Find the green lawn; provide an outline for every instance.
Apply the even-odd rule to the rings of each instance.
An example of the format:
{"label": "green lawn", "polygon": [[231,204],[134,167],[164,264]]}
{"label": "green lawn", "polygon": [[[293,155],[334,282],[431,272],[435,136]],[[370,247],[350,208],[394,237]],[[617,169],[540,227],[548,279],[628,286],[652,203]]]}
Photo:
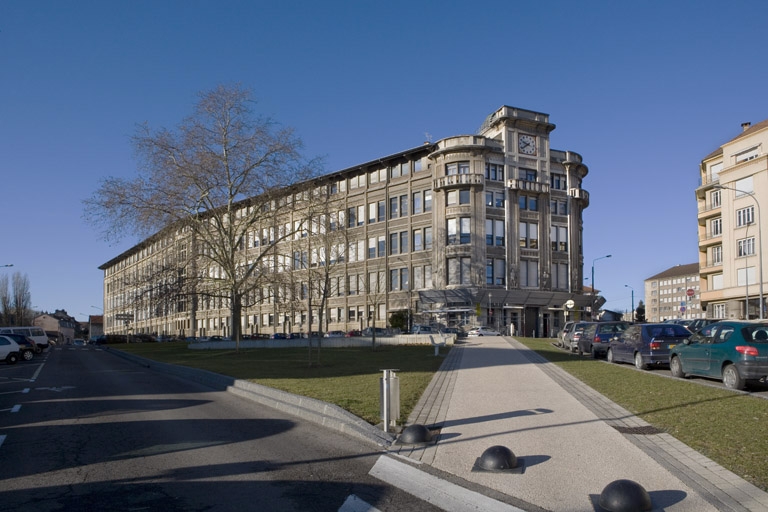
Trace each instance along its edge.
{"label": "green lawn", "polygon": [[[302,348],[242,349],[238,352],[231,350],[190,350],[185,343],[136,343],[110,346],[158,361],[203,369],[336,404],[372,424],[380,423],[379,380],[383,375],[382,369],[396,369],[400,387],[401,420],[406,420],[444,359],[435,355],[432,346],[378,346],[375,351],[369,347],[322,349],[320,355],[321,364],[317,364],[317,353],[313,352],[314,365],[308,365],[308,349]],[[445,347],[441,353],[448,353]]]}
{"label": "green lawn", "polygon": [[[768,422],[768,400],[696,384],[689,381],[659,377],[652,372],[638,372],[630,365],[616,365],[568,354],[553,346],[550,339],[517,338],[523,343],[618,404],[759,487],[768,491],[768,437],[765,433]],[[444,358],[435,356],[431,346],[380,346],[374,351],[369,348],[321,349],[321,364],[308,366],[307,348],[219,350],[189,350],[184,343],[144,343],[112,346],[119,349],[159,361],[204,369],[336,404],[373,424],[379,423],[379,381],[383,369],[399,369],[401,421],[406,420]]]}

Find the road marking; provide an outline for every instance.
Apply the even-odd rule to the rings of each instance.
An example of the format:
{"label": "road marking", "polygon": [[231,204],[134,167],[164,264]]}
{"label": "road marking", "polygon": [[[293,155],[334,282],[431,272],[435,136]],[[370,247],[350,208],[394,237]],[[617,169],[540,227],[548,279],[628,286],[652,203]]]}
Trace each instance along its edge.
{"label": "road marking", "polygon": [[34,388],[37,390],[48,390],[56,392],[59,392],[76,388],[73,386],[63,386],[61,387],[46,387]]}
{"label": "road marking", "polygon": [[461,487],[424,472],[386,456],[381,456],[370,470],[369,474],[381,480],[444,510],[457,512],[473,510],[488,512],[524,512],[523,510]]}
{"label": "road marking", "polygon": [[338,512],[380,512],[379,510],[353,494],[349,495],[343,504],[338,510]]}
{"label": "road marking", "polygon": [[4,442],[6,438],[6,435],[0,435],[0,445],[1,447]]}
{"label": "road marking", "polygon": [[14,405],[10,410],[11,413],[15,413],[19,411],[21,407],[21,405],[17,404],[18,405]]}

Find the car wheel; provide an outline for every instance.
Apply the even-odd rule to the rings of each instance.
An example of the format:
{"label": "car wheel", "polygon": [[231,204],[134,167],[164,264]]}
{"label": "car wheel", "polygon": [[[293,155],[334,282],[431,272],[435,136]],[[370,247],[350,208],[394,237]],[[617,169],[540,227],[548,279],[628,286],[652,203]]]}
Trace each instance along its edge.
{"label": "car wheel", "polygon": [[18,360],[18,354],[14,353],[10,353],[6,358],[6,362],[10,365],[15,364]]}
{"label": "car wheel", "polygon": [[39,346],[35,348],[35,354],[39,354],[38,355],[42,353],[42,350]]}
{"label": "car wheel", "polygon": [[722,379],[723,383],[726,387],[730,389],[741,390],[745,388],[745,380],[739,375],[738,370],[733,364],[728,364],[723,370]]}
{"label": "car wheel", "polygon": [[27,350],[23,352],[22,355],[23,360],[28,361],[32,360],[34,356],[34,354],[32,350]]}
{"label": "car wheel", "polygon": [[598,359],[598,354],[594,346],[591,349],[591,354],[593,359]]}
{"label": "car wheel", "polygon": [[584,353],[582,349],[582,348],[581,344],[578,344],[577,347],[577,352],[579,356],[582,356]]}
{"label": "car wheel", "polygon": [[670,361],[670,371],[672,376],[678,378],[685,378],[685,373],[683,372],[682,365],[678,356],[673,356]]}
{"label": "car wheel", "polygon": [[606,356],[606,360],[611,363],[616,363],[612,349],[609,348],[607,351]]}
{"label": "car wheel", "polygon": [[642,355],[640,352],[636,352],[634,358],[635,367],[641,370],[645,370],[648,369],[648,365],[644,362]]}

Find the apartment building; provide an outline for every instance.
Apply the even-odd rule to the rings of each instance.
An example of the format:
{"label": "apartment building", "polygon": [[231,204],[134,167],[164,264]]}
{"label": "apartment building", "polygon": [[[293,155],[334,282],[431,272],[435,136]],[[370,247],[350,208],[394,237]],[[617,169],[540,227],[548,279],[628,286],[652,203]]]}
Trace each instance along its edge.
{"label": "apartment building", "polygon": [[[267,286],[255,291],[258,300],[245,307],[241,325],[243,334],[347,330],[387,326],[392,314],[406,312],[415,324],[429,323],[447,326],[486,325],[506,331],[513,324],[517,333],[530,336],[551,336],[569,319],[583,318],[593,299],[583,293],[582,213],[589,204],[589,194],[581,185],[589,170],[578,153],[550,148],[550,136],[555,127],[547,114],[506,106],[487,116],[477,134],[448,137],[366,162],[313,180],[313,188],[334,201],[334,212],[323,217],[323,225],[276,241],[275,276],[295,275],[295,285]],[[130,275],[147,274],[152,260],[169,260],[169,250],[190,258],[191,245],[178,245],[183,231],[170,227],[98,267],[104,271],[104,331],[108,334],[131,331],[164,335],[228,335],[231,331],[226,304],[188,296],[169,306],[144,305],[131,299],[142,294],[131,283]],[[324,304],[322,326],[312,298],[310,270],[322,267],[329,268],[332,293]],[[276,230],[265,228],[256,232],[241,249],[244,262],[274,242]],[[325,251],[307,250],[305,243],[317,234],[336,231],[344,233],[344,240]],[[277,224],[287,229],[300,225],[302,211],[296,208]]]}
{"label": "apartment building", "polygon": [[744,122],[741,133],[705,157],[700,164],[700,185],[697,189],[699,262],[702,288],[701,302],[708,318],[728,318],[737,319],[765,317],[765,305],[762,301],[764,282],[763,273],[765,245],[761,233],[766,217],[761,214],[761,207],[768,199],[768,120],[753,125]]}
{"label": "apartment building", "polygon": [[701,318],[705,316],[701,307],[700,296],[699,263],[692,263],[674,266],[646,279],[644,283],[646,318],[648,322],[660,322],[676,319],[692,319]]}

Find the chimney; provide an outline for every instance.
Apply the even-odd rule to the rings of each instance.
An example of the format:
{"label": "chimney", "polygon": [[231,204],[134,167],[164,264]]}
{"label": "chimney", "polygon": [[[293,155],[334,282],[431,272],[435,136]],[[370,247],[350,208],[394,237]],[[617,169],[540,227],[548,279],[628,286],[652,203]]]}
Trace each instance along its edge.
{"label": "chimney", "polygon": [[745,131],[751,127],[751,122],[745,122],[741,124],[742,130]]}

